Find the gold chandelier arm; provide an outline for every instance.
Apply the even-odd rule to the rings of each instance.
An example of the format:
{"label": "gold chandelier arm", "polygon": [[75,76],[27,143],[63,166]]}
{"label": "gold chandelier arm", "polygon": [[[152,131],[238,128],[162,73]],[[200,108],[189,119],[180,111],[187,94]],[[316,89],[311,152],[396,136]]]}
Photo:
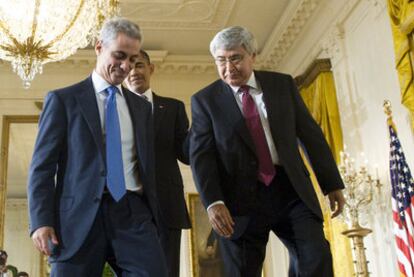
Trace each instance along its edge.
{"label": "gold chandelier arm", "polygon": [[53,44],[58,41],[71,29],[75,22],[78,18],[83,7],[85,2],[86,1],[82,0],[80,2],[80,4],[75,15],[66,27],[64,31],[54,39],[47,44],[46,47],[50,47]]}
{"label": "gold chandelier arm", "polygon": [[1,19],[0,21],[0,29],[2,29],[7,36],[11,41],[16,41],[16,38],[11,34],[9,30],[6,26],[4,22]]}
{"label": "gold chandelier arm", "polygon": [[35,35],[37,28],[37,21],[39,10],[40,4],[40,0],[36,0],[35,2],[35,6],[33,14],[32,26],[32,30],[31,37],[34,42]]}

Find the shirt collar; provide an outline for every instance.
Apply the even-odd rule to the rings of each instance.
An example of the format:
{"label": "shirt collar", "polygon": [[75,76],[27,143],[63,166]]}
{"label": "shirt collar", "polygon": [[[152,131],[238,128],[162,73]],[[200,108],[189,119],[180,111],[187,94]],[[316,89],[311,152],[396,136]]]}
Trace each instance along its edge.
{"label": "shirt collar", "polygon": [[[95,93],[100,93],[104,91],[109,87],[113,85],[110,84],[103,78],[94,70],[92,73],[92,77],[91,75],[93,85],[95,90]],[[122,88],[121,84],[115,86],[117,87],[121,95],[123,95]]]}
{"label": "shirt collar", "polygon": [[[255,77],[254,71],[253,70],[246,84],[248,86],[253,88],[257,90],[259,90],[259,87]],[[238,93],[240,88],[240,86],[231,86],[230,84],[230,86],[234,93]]]}
{"label": "shirt collar", "polygon": [[153,101],[153,93],[151,89],[152,88],[149,88],[142,94],[146,96],[148,101],[152,103]]}
{"label": "shirt collar", "polygon": [[149,88],[143,93],[139,93],[131,90],[132,92],[141,97],[145,96],[148,101],[152,103],[153,101],[153,93],[151,88]]}

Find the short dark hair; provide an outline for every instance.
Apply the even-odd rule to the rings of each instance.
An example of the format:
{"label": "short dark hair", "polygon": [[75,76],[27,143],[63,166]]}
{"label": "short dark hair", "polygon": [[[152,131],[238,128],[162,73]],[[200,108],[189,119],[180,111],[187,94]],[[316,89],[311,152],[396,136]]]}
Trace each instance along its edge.
{"label": "short dark hair", "polygon": [[146,51],[141,49],[140,51],[140,55],[146,60],[148,64],[151,64],[150,58],[147,52]]}
{"label": "short dark hair", "polygon": [[29,274],[26,272],[20,271],[22,272],[18,272],[16,276],[19,277],[29,277]]}

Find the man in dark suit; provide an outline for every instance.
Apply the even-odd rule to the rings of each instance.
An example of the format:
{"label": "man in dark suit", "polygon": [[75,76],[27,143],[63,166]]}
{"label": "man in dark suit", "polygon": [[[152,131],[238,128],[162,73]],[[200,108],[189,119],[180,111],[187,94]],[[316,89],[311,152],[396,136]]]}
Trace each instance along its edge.
{"label": "man in dark suit", "polygon": [[28,188],[30,223],[30,233],[36,247],[45,255],[49,255],[52,268],[51,276],[64,276],[95,277],[102,276],[104,262],[116,260],[116,266],[122,270],[122,276],[166,276],[166,267],[155,224],[159,222],[155,186],[153,140],[151,107],[147,102],[120,85],[135,65],[141,44],[141,35],[139,27],[126,19],[115,18],[105,22],[95,47],[97,58],[95,70],[87,79],[71,86],[50,92],[46,97],[43,111],[39,123],[39,130],[30,170]]}
{"label": "man in dark suit", "polygon": [[303,103],[292,78],[288,75],[274,72],[253,71],[257,50],[257,44],[252,34],[243,27],[231,27],[221,31],[215,36],[210,45],[210,51],[215,60],[221,80],[216,81],[192,96],[192,121],[190,147],[190,159],[195,182],[213,228],[219,236],[219,242],[224,259],[227,276],[260,276],[269,232],[273,231],[289,250],[290,258],[289,276],[333,276],[331,252],[323,233],[323,217],[309,175],[298,149],[298,140],[305,146],[322,191],[329,196],[334,217],[342,211],[344,199],[341,191],[343,184],[328,146],[320,129],[311,116]]}
{"label": "man in dark suit", "polygon": [[191,227],[188,213],[184,197],[182,178],[177,160],[185,164],[189,165],[189,147],[187,137],[189,124],[184,105],[181,101],[171,98],[163,97],[154,93],[150,87],[150,80],[154,70],[154,64],[151,63],[149,55],[142,49],[134,69],[132,69],[126,80],[126,84],[129,89],[150,102],[153,107],[155,162],[155,166],[157,190],[162,227],[161,230],[161,242],[166,258],[170,277],[179,277],[180,255],[181,229],[186,229]]}

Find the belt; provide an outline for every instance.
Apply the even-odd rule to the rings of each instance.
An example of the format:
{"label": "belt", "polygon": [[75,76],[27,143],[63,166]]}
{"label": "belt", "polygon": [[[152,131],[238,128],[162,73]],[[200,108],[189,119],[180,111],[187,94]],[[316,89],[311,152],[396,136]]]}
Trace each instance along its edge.
{"label": "belt", "polygon": [[[126,193],[129,194],[140,194],[138,191],[126,190]],[[110,195],[110,194],[109,190],[105,187],[103,193],[105,195]]]}

